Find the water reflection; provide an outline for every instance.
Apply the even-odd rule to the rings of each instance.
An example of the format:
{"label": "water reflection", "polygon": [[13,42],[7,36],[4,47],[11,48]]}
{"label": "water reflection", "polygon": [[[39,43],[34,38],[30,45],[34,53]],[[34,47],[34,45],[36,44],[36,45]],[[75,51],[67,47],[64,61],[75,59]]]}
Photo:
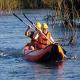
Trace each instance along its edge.
{"label": "water reflection", "polygon": [[64,80],[64,63],[58,63],[57,66],[57,78],[58,76],[57,80]]}
{"label": "water reflection", "polygon": [[64,80],[64,74],[63,76],[64,72],[64,62],[58,62],[60,63],[49,64],[45,65],[41,64],[33,64],[32,66],[34,73],[33,71],[35,79],[36,80],[53,80],[51,79],[60,80]]}

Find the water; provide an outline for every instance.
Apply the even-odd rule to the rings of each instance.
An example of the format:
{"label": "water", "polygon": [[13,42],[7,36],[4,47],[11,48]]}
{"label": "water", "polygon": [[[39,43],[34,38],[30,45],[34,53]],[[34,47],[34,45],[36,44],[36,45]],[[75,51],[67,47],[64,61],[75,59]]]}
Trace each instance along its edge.
{"label": "water", "polygon": [[[75,56],[79,57],[76,59],[70,59],[66,60],[62,63],[50,64],[44,64],[46,65],[42,64],[36,63],[26,61],[23,56],[23,48],[26,43],[30,41],[30,39],[24,36],[24,33],[27,28],[27,26],[26,26],[15,17],[12,15],[8,15],[10,16],[0,16],[0,80],[80,80],[80,60],[79,62],[80,58],[80,44],[79,39],[80,41],[79,37],[77,41],[77,44],[74,46],[69,45],[67,46],[63,46],[67,52],[67,55]],[[41,22],[45,22],[43,18],[48,12],[44,10],[38,11],[40,10],[37,10],[33,11],[27,11],[26,14],[35,24],[36,20],[40,20]],[[60,30],[59,25],[57,25],[58,27],[55,26],[53,30],[51,26],[49,29],[52,33],[53,34],[55,39],[59,37],[62,37],[63,35],[63,34]],[[30,25],[30,23],[22,16],[24,15],[18,14],[18,16],[20,16],[26,23]],[[78,38],[79,36],[80,36],[79,29],[78,28]]]}

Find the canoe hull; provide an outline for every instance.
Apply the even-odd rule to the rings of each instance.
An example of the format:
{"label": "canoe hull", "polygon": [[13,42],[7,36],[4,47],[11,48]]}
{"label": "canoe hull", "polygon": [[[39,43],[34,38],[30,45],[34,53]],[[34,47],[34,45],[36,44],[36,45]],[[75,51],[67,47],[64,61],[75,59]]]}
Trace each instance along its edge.
{"label": "canoe hull", "polygon": [[24,52],[24,56],[26,60],[37,62],[44,62],[47,61],[45,62],[50,61],[63,60],[64,58],[64,52],[62,48],[61,47],[62,51],[60,50],[59,49],[59,45],[57,44],[52,45],[54,44],[47,46],[46,48],[32,51],[33,50],[26,50],[26,46],[25,45]]}

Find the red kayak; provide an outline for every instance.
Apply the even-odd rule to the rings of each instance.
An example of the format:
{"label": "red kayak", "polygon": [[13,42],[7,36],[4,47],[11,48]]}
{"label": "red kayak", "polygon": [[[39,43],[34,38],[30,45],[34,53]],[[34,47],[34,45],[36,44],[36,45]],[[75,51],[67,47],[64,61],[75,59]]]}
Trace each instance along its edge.
{"label": "red kayak", "polygon": [[43,49],[35,50],[26,50],[26,45],[24,48],[24,56],[26,60],[37,62],[41,62],[54,61],[60,61],[64,60],[64,58],[65,50],[58,44],[52,44]]}

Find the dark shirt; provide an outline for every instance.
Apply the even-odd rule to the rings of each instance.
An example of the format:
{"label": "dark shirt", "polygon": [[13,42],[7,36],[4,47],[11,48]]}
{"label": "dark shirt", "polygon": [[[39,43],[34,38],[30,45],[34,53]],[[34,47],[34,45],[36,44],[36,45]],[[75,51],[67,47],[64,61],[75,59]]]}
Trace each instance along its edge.
{"label": "dark shirt", "polygon": [[31,38],[33,38],[34,31],[30,31],[32,32],[28,32],[28,35],[26,31],[25,34],[25,35]]}

